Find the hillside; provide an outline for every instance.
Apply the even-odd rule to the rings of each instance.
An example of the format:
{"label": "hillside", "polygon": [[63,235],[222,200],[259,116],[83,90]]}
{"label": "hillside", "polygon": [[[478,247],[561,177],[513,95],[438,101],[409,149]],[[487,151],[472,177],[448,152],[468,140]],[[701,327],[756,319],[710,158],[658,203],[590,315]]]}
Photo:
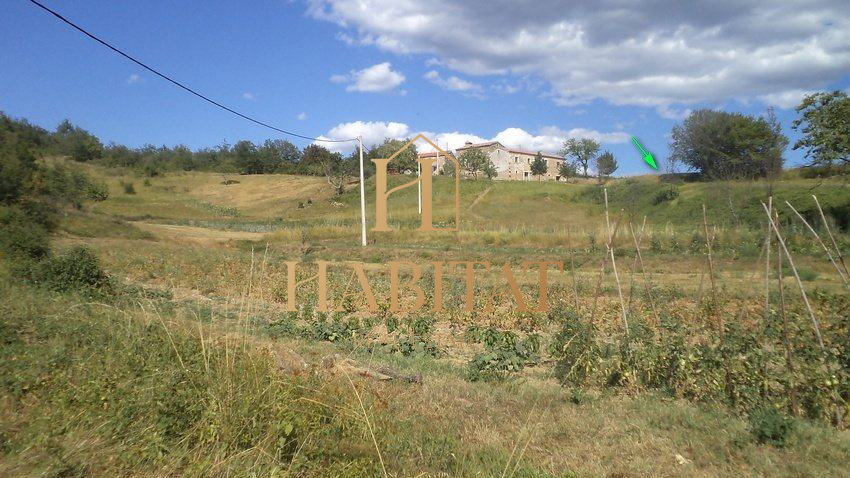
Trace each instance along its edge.
{"label": "hillside", "polygon": [[[65,210],[55,241],[57,251],[82,244],[94,252],[112,282],[108,290],[60,292],[12,280],[11,269],[2,267],[2,397],[0,473],[6,476],[176,475],[189,476],[709,476],[841,476],[850,457],[850,434],[830,425],[834,390],[844,391],[847,367],[825,376],[794,277],[785,266],[783,306],[793,331],[794,376],[785,373],[776,285],[771,292],[771,315],[764,319],[764,224],[757,216],[766,183],[690,183],[677,185],[677,196],[657,201],[654,195],[668,187],[648,177],[608,182],[610,222],[619,224],[614,254],[620,275],[604,264],[605,209],[595,184],[461,181],[461,232],[420,235],[411,231],[417,224],[415,190],[404,190],[391,202],[393,233],[371,234],[369,248],[359,247],[359,200],[355,186],[336,198],[323,178],[285,175],[240,176],[193,172],[144,177],[122,170],[86,166],[87,171],[108,184],[108,199]],[[564,260],[568,272],[550,275],[551,312],[515,312],[508,298],[497,299],[495,312],[461,312],[464,284],[459,274],[445,275],[446,312],[386,313],[387,261],[486,260],[497,266],[516,260]],[[328,315],[304,304],[297,313],[286,313],[285,260],[363,262],[384,310],[370,314],[358,299],[345,304],[345,311]],[[843,352],[848,301],[841,280],[813,237],[783,212],[783,231],[828,343]],[[850,198],[841,181],[791,180],[774,183],[775,204],[787,198],[811,215],[810,193],[816,193],[836,226]],[[449,218],[453,181],[436,178],[437,217]],[[524,294],[534,298],[538,272],[514,270]],[[702,203],[714,238],[710,280],[703,232]],[[496,273],[480,274],[475,289],[479,294],[497,283]],[[718,316],[732,324],[719,342],[713,325]],[[627,303],[632,330],[622,332],[620,305]],[[345,286],[345,277],[333,277],[328,285],[334,296]],[[848,254],[848,235],[835,229],[841,248]],[[310,305],[317,291],[307,286],[301,300]],[[790,415],[789,386],[800,400]],[[410,179],[392,177],[393,186]],[[724,360],[720,345],[732,351]]]}

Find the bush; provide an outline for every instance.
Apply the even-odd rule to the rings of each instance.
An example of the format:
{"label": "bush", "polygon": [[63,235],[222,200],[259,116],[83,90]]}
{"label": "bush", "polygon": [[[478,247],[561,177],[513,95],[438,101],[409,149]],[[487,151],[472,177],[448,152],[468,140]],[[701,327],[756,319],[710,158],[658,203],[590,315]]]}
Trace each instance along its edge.
{"label": "bush", "polygon": [[29,214],[18,206],[0,206],[0,227],[4,231],[0,236],[0,253],[6,258],[15,260],[26,259],[41,259],[49,254],[49,231],[45,226],[33,220]]}
{"label": "bush", "polygon": [[794,422],[788,417],[782,414],[774,408],[769,406],[762,406],[752,411],[749,416],[749,420],[752,432],[754,436],[759,443],[780,447],[786,445],[794,428]]}
{"label": "bush", "polygon": [[516,334],[510,331],[501,331],[491,327],[486,329],[468,329],[466,335],[471,338],[476,337],[484,343],[486,351],[474,356],[468,364],[467,379],[471,381],[477,381],[481,380],[492,381],[505,379],[509,374],[521,371],[527,365],[539,363],[540,340],[538,335],[530,334],[524,340],[519,340]]}
{"label": "bush", "polygon": [[122,181],[121,183],[124,193],[129,195],[136,194],[134,183],[130,182],[124,182]]}
{"label": "bush", "polygon": [[105,182],[100,181],[96,181],[92,179],[89,179],[86,189],[86,198],[95,201],[99,202],[108,199],[109,195],[109,191],[108,187]]}
{"label": "bush", "polygon": [[90,291],[107,289],[110,284],[109,277],[101,268],[98,258],[87,248],[83,246],[76,246],[58,255],[44,260],[35,266],[34,279],[39,283],[50,289],[61,292],[75,290]]}
{"label": "bush", "polygon": [[673,200],[679,197],[679,188],[672,185],[668,185],[658,190],[653,197],[653,205],[658,205],[665,202]]}
{"label": "bush", "polygon": [[550,318],[561,321],[561,328],[552,339],[549,348],[550,355],[556,360],[554,372],[556,378],[563,384],[582,385],[593,371],[599,352],[595,343],[595,329],[589,322],[583,321],[575,311],[558,309],[550,312]]}

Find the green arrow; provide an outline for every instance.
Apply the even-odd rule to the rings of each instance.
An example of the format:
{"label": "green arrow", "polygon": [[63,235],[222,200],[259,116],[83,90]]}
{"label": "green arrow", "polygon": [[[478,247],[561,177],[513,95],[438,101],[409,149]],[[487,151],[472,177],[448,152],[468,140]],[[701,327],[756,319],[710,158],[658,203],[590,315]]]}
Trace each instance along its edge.
{"label": "green arrow", "polygon": [[659,169],[651,153],[646,150],[641,144],[639,140],[636,137],[632,136],[632,141],[639,150],[643,156],[643,160],[652,168],[656,170]]}

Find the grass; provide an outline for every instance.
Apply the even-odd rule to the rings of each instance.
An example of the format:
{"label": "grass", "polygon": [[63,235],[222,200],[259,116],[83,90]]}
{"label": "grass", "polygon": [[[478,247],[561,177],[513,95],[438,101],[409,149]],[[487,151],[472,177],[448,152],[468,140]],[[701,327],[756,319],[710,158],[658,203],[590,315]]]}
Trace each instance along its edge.
{"label": "grass", "polygon": [[[3,317],[0,374],[4,407],[0,419],[0,472],[5,476],[177,475],[188,476],[382,476],[375,449],[366,433],[366,426],[346,376],[317,373],[295,378],[280,373],[274,365],[276,350],[291,347],[310,359],[342,351],[328,344],[273,342],[220,329],[216,323],[201,325],[175,317],[161,301],[135,306],[132,297],[119,297],[107,304],[85,302],[72,295],[57,295],[5,282],[0,291]],[[563,390],[538,375],[498,385],[465,382],[459,370],[449,366],[433,367],[433,360],[377,355],[370,358],[405,371],[424,371],[424,386],[369,381],[353,377],[391,476],[501,476],[580,476],[665,474],[670,476],[817,475],[840,476],[850,453],[850,434],[799,422],[784,449],[760,444],[750,435],[747,423],[719,408],[704,407],[648,395],[635,398],[590,392],[576,405]],[[357,360],[371,360],[361,352],[353,355]],[[679,465],[676,454],[688,461]]]}

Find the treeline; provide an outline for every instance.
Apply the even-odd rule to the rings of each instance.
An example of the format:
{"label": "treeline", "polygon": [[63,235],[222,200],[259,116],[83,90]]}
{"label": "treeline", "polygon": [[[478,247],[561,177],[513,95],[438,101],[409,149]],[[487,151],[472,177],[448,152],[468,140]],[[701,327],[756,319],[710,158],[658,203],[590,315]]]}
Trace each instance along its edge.
{"label": "treeline", "polygon": [[319,145],[309,145],[302,150],[288,140],[270,139],[260,143],[243,140],[231,145],[226,142],[211,148],[202,148],[194,151],[184,145],[178,145],[173,147],[148,145],[138,148],[130,148],[124,145],[112,144],[105,147],[102,157],[96,162],[106,166],[128,167],[143,171],[145,175],[152,176],[169,171],[207,171],[244,174],[268,174],[277,173],[319,175],[325,175],[327,163],[340,162],[345,159],[339,154]]}
{"label": "treeline", "polygon": [[108,196],[108,187],[103,183],[92,179],[80,168],[66,162],[46,162],[37,160],[48,153],[62,153],[87,157],[91,154],[97,154],[99,142],[94,141],[91,136],[66,122],[62,123],[55,133],[50,133],[23,120],[15,120],[0,114],[0,233],[0,258],[8,263],[15,276],[59,288],[79,283],[91,285],[106,281],[93,255],[85,249],[79,249],[54,257],[50,245],[50,233],[56,229],[63,207],[81,207],[85,200],[105,200]]}

